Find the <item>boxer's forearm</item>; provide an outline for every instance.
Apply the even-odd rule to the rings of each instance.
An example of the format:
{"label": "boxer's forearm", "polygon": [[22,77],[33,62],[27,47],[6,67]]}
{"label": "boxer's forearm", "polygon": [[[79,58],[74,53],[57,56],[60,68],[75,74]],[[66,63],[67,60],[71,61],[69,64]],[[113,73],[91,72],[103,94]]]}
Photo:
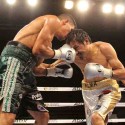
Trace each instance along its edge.
{"label": "boxer's forearm", "polygon": [[60,77],[67,78],[71,78],[73,74],[73,69],[70,64],[63,61],[63,63],[60,59],[59,61],[57,61],[51,64],[45,64],[43,63],[34,68],[33,72],[35,76],[44,76],[51,77],[49,76],[54,77]]}
{"label": "boxer's forearm", "polygon": [[116,69],[118,70],[113,70],[113,73],[112,78],[118,80],[125,80],[125,69]]}
{"label": "boxer's forearm", "polygon": [[34,75],[39,76],[46,76],[47,72],[47,68],[50,68],[52,66],[49,64],[42,63],[38,65],[39,66],[34,67],[33,71]]}
{"label": "boxer's forearm", "polygon": [[41,63],[35,67],[34,67],[33,71],[34,75],[39,76],[46,76],[47,74],[47,68],[50,68],[54,67],[59,64],[65,61],[62,60],[58,60],[56,61],[51,64]]}
{"label": "boxer's forearm", "polygon": [[57,60],[51,64],[50,65],[48,68],[54,67],[59,64],[66,61],[62,60],[59,59]]}

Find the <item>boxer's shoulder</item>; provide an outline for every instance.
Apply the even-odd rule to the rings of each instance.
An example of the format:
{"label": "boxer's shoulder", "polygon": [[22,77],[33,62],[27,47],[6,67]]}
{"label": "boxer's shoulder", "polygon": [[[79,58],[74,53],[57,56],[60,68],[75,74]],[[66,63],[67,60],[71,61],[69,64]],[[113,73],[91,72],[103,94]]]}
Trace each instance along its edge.
{"label": "boxer's shoulder", "polygon": [[94,43],[93,42],[93,46],[94,46],[98,48],[103,51],[103,50],[107,50],[112,48],[112,45],[111,44],[107,42],[98,41]]}
{"label": "boxer's shoulder", "polygon": [[102,41],[97,41],[93,43],[95,46],[101,46],[106,45],[110,45],[110,43]]}

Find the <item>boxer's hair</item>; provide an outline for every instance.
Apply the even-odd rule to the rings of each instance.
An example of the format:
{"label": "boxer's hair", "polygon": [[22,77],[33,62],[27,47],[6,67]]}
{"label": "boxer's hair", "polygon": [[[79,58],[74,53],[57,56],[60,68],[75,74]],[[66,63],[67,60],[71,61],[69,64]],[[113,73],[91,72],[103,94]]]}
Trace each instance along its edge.
{"label": "boxer's hair", "polygon": [[74,26],[74,28],[77,28],[77,25],[75,19],[69,14],[61,14],[57,17],[61,20],[66,19],[68,20],[70,24]]}
{"label": "boxer's hair", "polygon": [[72,29],[71,31],[67,36],[65,40],[66,40],[66,43],[70,43],[72,41],[77,41],[81,43],[83,43],[86,37],[87,39],[88,37],[89,42],[92,43],[92,41],[89,35],[88,34],[88,33],[81,29]]}

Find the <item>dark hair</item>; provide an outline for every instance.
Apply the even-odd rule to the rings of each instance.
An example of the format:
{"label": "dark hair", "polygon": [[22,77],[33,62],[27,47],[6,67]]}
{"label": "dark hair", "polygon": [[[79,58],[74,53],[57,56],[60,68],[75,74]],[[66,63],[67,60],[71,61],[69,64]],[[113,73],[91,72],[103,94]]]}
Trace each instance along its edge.
{"label": "dark hair", "polygon": [[67,36],[65,40],[66,40],[66,43],[70,43],[72,41],[77,41],[81,43],[83,43],[84,39],[87,37],[90,43],[92,43],[91,39],[87,32],[86,32],[81,29],[72,29]]}
{"label": "dark hair", "polygon": [[69,14],[61,14],[57,17],[61,20],[66,19],[68,20],[70,24],[74,26],[74,28],[77,28],[77,25],[75,19]]}

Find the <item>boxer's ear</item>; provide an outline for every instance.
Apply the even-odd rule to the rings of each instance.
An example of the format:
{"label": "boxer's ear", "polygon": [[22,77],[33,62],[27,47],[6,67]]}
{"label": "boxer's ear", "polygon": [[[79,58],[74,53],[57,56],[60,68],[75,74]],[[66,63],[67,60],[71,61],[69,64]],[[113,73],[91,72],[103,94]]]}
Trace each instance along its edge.
{"label": "boxer's ear", "polygon": [[91,43],[90,42],[87,36],[86,38],[85,36],[84,40],[86,43],[87,44]]}
{"label": "boxer's ear", "polygon": [[70,22],[67,20],[69,19],[66,19],[62,20],[62,25],[66,25],[66,23]]}

